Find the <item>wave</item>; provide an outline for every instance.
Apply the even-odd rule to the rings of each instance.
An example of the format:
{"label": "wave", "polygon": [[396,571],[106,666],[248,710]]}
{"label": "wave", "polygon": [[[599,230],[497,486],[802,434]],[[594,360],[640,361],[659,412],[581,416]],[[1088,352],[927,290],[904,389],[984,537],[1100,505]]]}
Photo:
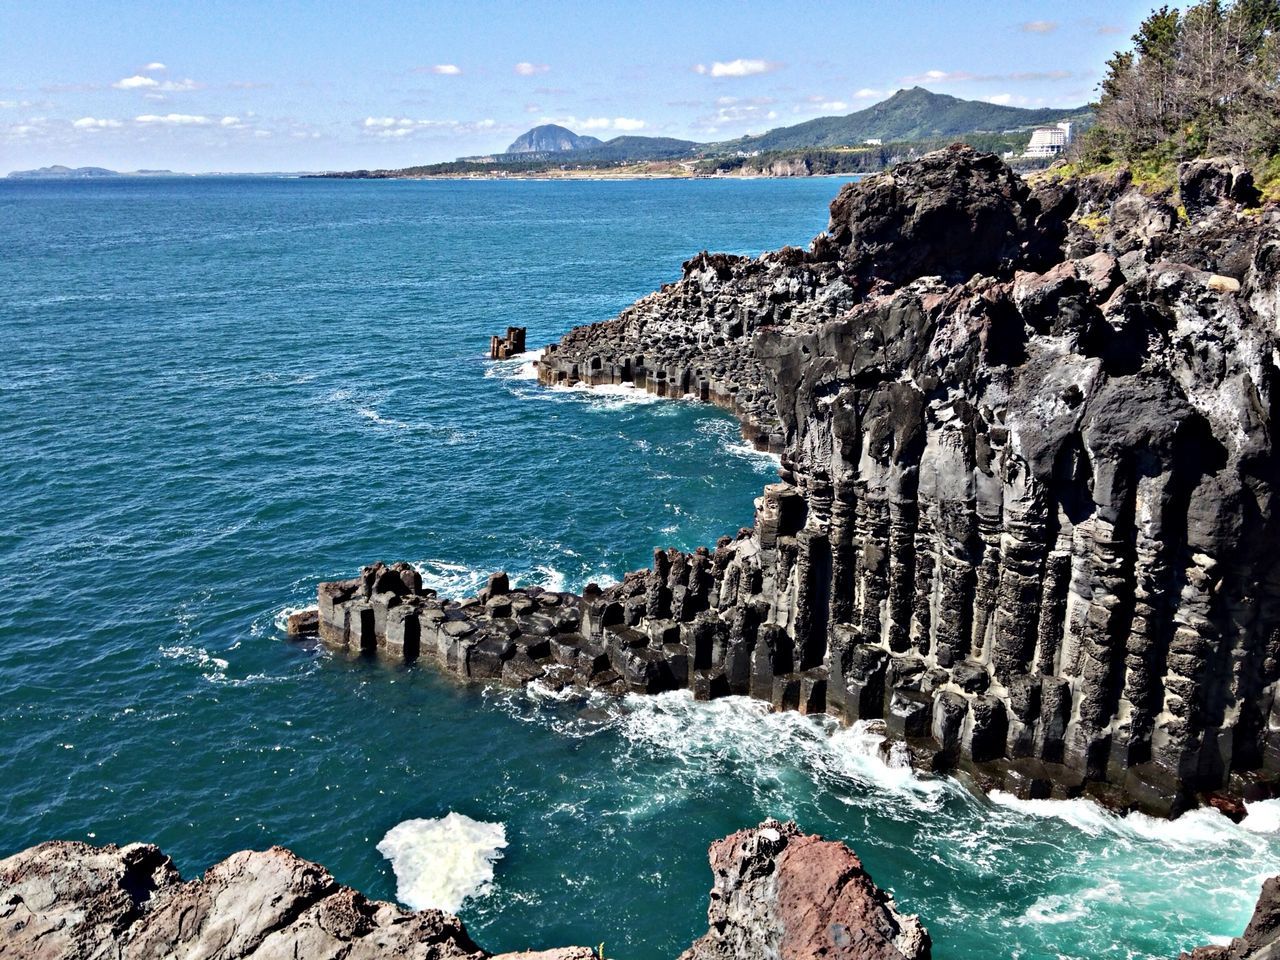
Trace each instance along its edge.
{"label": "wave", "polygon": [[1040,897],[1028,907],[1020,919],[1025,923],[1038,924],[1055,924],[1079,921],[1087,917],[1094,903],[1114,903],[1124,894],[1119,884],[1110,882],[1100,886],[1088,888],[1073,894],[1052,894]]}
{"label": "wave", "polygon": [[1164,846],[1188,849],[1209,847],[1246,845],[1252,847],[1268,845],[1280,828],[1280,799],[1260,801],[1246,805],[1247,815],[1239,825],[1212,807],[1196,808],[1173,820],[1156,818],[1140,813],[1116,814],[1087,799],[1054,800],[1050,799],[1024,800],[1002,791],[992,791],[988,797],[998,806],[1025,816],[1058,819],[1091,836],[1108,836],[1130,841],[1159,843]]}
{"label": "wave", "polygon": [[504,360],[490,361],[484,375],[487,378],[496,378],[509,381],[537,381],[536,361],[540,359],[545,350],[541,349],[527,351]]}
{"label": "wave", "polygon": [[405,430],[411,429],[410,424],[400,420],[384,417],[374,408],[365,406],[359,406],[356,411],[358,414],[371,422],[381,426],[391,427],[396,429]]}
{"label": "wave", "polygon": [[467,899],[485,895],[492,889],[496,864],[508,845],[505,824],[480,821],[452,811],[442,818],[406,820],[393,827],[375,847],[390,862],[397,881],[397,898],[412,909],[420,910],[433,908],[456,913]]}
{"label": "wave", "polygon": [[287,631],[289,618],[295,614],[310,610],[316,609],[316,604],[301,604],[303,605],[286,606],[279,609],[272,617],[272,623],[275,629],[280,633],[286,633]]}
{"label": "wave", "polygon": [[[491,573],[504,569],[501,565],[483,569],[436,559],[426,559],[410,564],[422,575],[424,588],[435,590],[442,598],[457,599],[474,595],[485,586]],[[540,564],[526,570],[507,569],[511,583],[514,587],[537,586],[553,592],[562,592],[570,588],[569,577],[564,572],[549,564]],[[596,578],[597,582],[603,582],[602,578]]]}

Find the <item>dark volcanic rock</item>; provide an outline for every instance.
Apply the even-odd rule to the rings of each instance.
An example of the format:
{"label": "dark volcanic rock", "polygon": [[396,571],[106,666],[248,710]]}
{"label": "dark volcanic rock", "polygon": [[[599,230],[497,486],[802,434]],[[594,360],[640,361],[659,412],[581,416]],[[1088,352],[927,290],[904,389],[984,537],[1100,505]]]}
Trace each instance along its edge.
{"label": "dark volcanic rock", "polygon": [[[1280,724],[1272,713],[1280,670],[1280,557],[1274,493],[1280,470],[1272,435],[1280,294],[1280,214],[1240,208],[1246,175],[1226,160],[1183,171],[1195,214],[1138,192],[1127,175],[1027,186],[994,158],[965,149],[945,150],[844,188],[833,207],[831,233],[754,259],[705,252],[685,263],[683,279],[641,300],[613,320],[572,331],[538,362],[543,384],[631,384],[662,396],[693,396],[736,412],[748,438],[781,454],[781,478],[758,499],[754,526],[695,554],[657,551],[652,569],[562,603],[580,618],[551,637],[557,680],[619,691],[689,687],[698,698],[745,692],[784,708],[831,712],[847,721],[884,720],[890,734],[910,739],[935,766],[988,767],[983,776],[1029,794],[1091,790],[1158,814],[1177,814],[1201,791],[1239,795],[1242,776],[1266,780],[1280,774]],[[380,649],[383,602],[421,607],[423,650],[449,666],[465,662],[452,635],[436,634],[432,599],[372,590],[364,579],[320,587],[321,637],[356,650]],[[447,615],[482,623],[485,613],[468,607]],[[552,635],[516,615],[520,634]],[[508,682],[535,675],[524,659]],[[512,594],[512,610],[534,598]]]}
{"label": "dark volcanic rock", "polygon": [[[1036,221],[1043,210],[1025,181],[994,156],[957,146],[896,167],[892,172],[845,186],[832,204],[828,233],[857,277],[901,284],[927,275],[962,281],[977,273],[998,273],[1045,254],[1042,241],[1054,232]],[[1065,236],[1065,220],[1071,209],[1058,209],[1055,227]]]}
{"label": "dark volcanic rock", "polygon": [[[389,903],[372,901],[337,883],[324,868],[279,847],[260,852],[242,851],[213,866],[201,879],[183,883],[168,857],[151,844],[96,847],[76,842],[49,842],[0,861],[0,956],[8,960],[152,960],[176,957],[216,957],[220,960],[280,960],[303,957],[314,960],[480,960],[490,957],[472,942],[457,917],[435,910],[410,912]],[[544,960],[591,960],[596,954],[587,948],[567,948],[536,955],[504,954],[503,959],[537,955]]]}
{"label": "dark volcanic rock", "polygon": [[714,880],[708,917],[710,930],[681,955],[681,960],[839,960],[926,960],[931,954],[931,939],[916,917],[899,914],[892,896],[876,887],[855,854],[844,845],[801,833],[794,823],[767,820],[758,827],[744,830],[711,844],[710,857]]}

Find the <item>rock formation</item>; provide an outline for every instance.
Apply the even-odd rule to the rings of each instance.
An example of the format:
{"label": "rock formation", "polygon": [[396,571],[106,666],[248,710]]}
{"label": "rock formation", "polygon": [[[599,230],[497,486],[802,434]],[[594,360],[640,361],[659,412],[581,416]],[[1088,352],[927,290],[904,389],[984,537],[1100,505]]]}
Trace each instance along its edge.
{"label": "rock formation", "polygon": [[748,438],[782,454],[781,481],[764,489],[753,527],[691,554],[657,550],[652,568],[582,597],[511,590],[501,577],[479,599],[451,604],[424,593],[408,568],[367,567],[360,579],[320,586],[320,631],[328,642],[407,656],[421,649],[464,676],[562,680],[643,692],[690,686],[699,697],[738,693],[853,720],[879,718],[933,768],[962,767],[1021,796],[1074,795],[1086,789],[1106,800],[1173,815],[1200,791],[1259,792],[1280,767],[1280,599],[1271,425],[1280,298],[1280,211],[1245,212],[1252,184],[1236,162],[1207,160],[1183,167],[1186,213],[1133,187],[1127,175],[1029,185],[992,156],[954,147],[843,188],[831,206],[830,227],[805,250],[788,248],[753,259],[704,252],[685,264],[683,276],[609,321],[573,330],[541,357],[538,376],[545,385],[629,383],[662,396],[701,398],[738,414]]}
{"label": "rock formation", "polygon": [[490,360],[506,360],[525,352],[526,336],[526,327],[508,327],[505,336],[493,335],[490,340]]}
{"label": "rock formation", "polygon": [[681,955],[680,960],[729,960],[761,956],[789,960],[928,960],[931,954],[931,939],[917,918],[898,913],[892,896],[876,887],[853,852],[845,845],[802,833],[795,824],[769,820],[754,828],[743,830],[712,844],[710,852],[714,881],[708,914],[710,930]]}
{"label": "rock formation", "polygon": [[1254,913],[1243,935],[1234,939],[1229,945],[1200,947],[1189,953],[1183,953],[1179,960],[1274,960],[1280,956],[1280,875],[1265,881]]}
{"label": "rock formation", "polygon": [[[152,844],[95,847],[84,843],[55,841],[41,844],[0,862],[0,959],[9,960],[158,960],[175,957],[216,957],[220,960],[305,958],[312,960],[485,960],[491,956],[473,944],[457,917],[435,910],[411,912],[389,903],[373,901],[338,883],[325,869],[282,848],[237,853],[210,868],[202,879],[183,883],[170,859]],[[592,960],[596,953],[586,948],[567,948],[539,954],[504,954],[493,960]]]}
{"label": "rock formation", "polygon": [[[596,952],[583,946],[492,956],[473,944],[457,917],[435,910],[411,912],[385,902],[372,901],[337,883],[325,869],[280,847],[260,852],[242,851],[211,867],[203,878],[183,883],[170,859],[152,844],[95,847],[82,842],[47,842],[0,861],[0,958],[7,960],[151,960],[194,956],[235,960],[596,960]],[[862,960],[927,960],[930,940],[918,921],[895,911],[892,897],[876,888],[848,847],[801,834],[796,825],[770,821],[713,844],[711,854],[716,883],[709,912],[712,927],[684,957],[801,960],[844,957]]]}

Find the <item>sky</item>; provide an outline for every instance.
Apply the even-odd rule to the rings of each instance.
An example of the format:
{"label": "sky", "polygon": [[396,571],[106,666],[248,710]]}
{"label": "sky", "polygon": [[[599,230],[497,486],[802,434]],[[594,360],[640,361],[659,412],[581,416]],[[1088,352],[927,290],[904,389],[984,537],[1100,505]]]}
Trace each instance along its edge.
{"label": "sky", "polygon": [[503,150],[515,137],[536,124],[552,122],[605,139],[625,133],[718,141],[869,106],[900,88],[918,85],[955,96],[1023,106],[1077,106],[1093,99],[1105,59],[1130,37],[1155,0],[925,2],[918,0],[765,3],[751,0],[466,2],[155,0],[0,0],[0,173],[52,164],[193,172],[291,171],[399,167]]}

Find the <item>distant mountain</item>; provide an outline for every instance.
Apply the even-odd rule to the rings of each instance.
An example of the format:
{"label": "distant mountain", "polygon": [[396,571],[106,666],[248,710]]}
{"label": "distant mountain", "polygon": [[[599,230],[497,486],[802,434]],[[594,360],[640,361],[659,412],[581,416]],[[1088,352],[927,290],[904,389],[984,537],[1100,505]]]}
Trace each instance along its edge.
{"label": "distant mountain", "polygon": [[1087,107],[1030,109],[966,100],[915,87],[898,91],[887,99],[863,110],[843,116],[824,117],[715,145],[740,150],[779,150],[859,145],[869,139],[882,139],[885,143],[936,139],[979,133],[997,133],[1069,119],[1086,119],[1092,115]]}
{"label": "distant mountain", "polygon": [[13,179],[67,180],[72,179],[91,179],[138,176],[174,176],[173,172],[168,170],[140,170],[130,173],[124,173],[100,167],[81,167],[73,168],[61,165],[53,165],[32,170],[14,171],[8,174],[8,178]]}
{"label": "distant mountain", "polygon": [[574,152],[573,160],[632,162],[636,161],[672,159],[688,156],[704,147],[696,142],[665,137],[619,136],[593,147]]}
{"label": "distant mountain", "polygon": [[8,178],[19,179],[81,179],[119,176],[120,174],[116,171],[98,167],[84,167],[72,168],[61,165],[54,165],[32,170],[14,171],[8,174]]}
{"label": "distant mountain", "polygon": [[578,135],[566,128],[555,124],[544,124],[533,128],[516,139],[506,150],[506,154],[557,153],[575,151],[600,146],[603,142],[596,137]]}

